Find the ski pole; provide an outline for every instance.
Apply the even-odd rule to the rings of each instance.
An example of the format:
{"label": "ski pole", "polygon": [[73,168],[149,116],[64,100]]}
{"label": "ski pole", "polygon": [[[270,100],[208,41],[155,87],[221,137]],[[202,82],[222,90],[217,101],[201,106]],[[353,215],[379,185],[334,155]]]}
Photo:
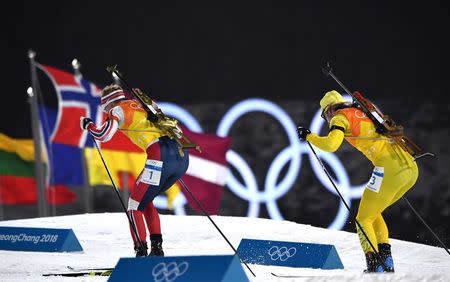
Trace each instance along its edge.
{"label": "ski pole", "polygon": [[[404,195],[403,197],[402,197],[414,213],[427,228],[437,240],[448,254],[450,255],[450,253],[448,249],[441,239],[433,231],[425,221],[415,209],[409,201]],[[414,161],[416,161],[421,158],[427,156],[435,157],[435,154],[427,152],[414,158]]]}
{"label": "ski pole", "polygon": [[429,226],[425,221],[415,209],[405,196],[402,196],[403,199],[408,205],[414,213],[427,228],[437,240],[448,254],[450,255],[450,252],[446,246],[443,242],[437,235]]}
{"label": "ski pole", "polygon": [[[334,188],[338,194],[341,200],[344,204],[348,211],[351,212],[350,208],[343,197],[339,190],[332,179],[328,171],[325,167],[322,161],[318,156],[309,141],[306,141],[317,160],[321,166],[323,170],[332,184]],[[360,230],[371,247],[377,259],[381,264],[384,270],[388,269],[387,268],[379,253],[376,251],[375,247],[368,237],[367,235],[358,221],[355,216],[354,220]]]}
{"label": "ski pole", "polygon": [[242,260],[239,255],[236,249],[235,248],[221,230],[212,219],[208,214],[202,205],[198,200],[193,194],[191,191],[181,178],[180,177],[179,181],[185,190],[186,190],[202,211],[203,213],[211,222],[222,236],[233,250],[234,252],[255,278],[256,276],[247,263]]}
{"label": "ski pole", "polygon": [[119,191],[116,186],[111,175],[109,170],[103,157],[100,149],[94,137],[91,135],[94,144],[105,168],[110,179],[111,183],[115,190],[116,194],[118,197],[120,201],[122,207],[132,228],[133,232],[136,237],[137,241],[142,249],[144,246],[142,241],[141,241],[137,231],[137,229],[134,222],[131,218],[127,211],[127,210],[121,196],[120,195]]}

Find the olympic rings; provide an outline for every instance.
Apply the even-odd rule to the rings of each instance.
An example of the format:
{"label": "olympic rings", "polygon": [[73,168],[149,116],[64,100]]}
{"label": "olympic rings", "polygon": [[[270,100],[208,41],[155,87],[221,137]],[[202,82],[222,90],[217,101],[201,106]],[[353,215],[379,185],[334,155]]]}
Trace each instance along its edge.
{"label": "olympic rings", "polygon": [[153,281],[160,282],[171,282],[173,281],[184,274],[188,269],[189,268],[189,264],[185,261],[182,262],[178,264],[176,262],[164,263],[166,262],[161,262],[155,266],[154,267],[152,271]]}
{"label": "olympic rings", "polygon": [[268,251],[269,257],[270,255],[271,260],[275,261],[276,260],[285,261],[290,258],[294,256],[296,253],[297,249],[294,247],[289,248],[285,247],[272,246]]}
{"label": "olympic rings", "polygon": [[[239,118],[252,112],[262,112],[271,116],[277,120],[284,129],[290,144],[276,155],[269,167],[264,184],[264,189],[258,189],[259,185],[251,168],[239,154],[233,150],[228,151],[226,157],[228,163],[240,174],[243,184],[230,171],[226,184],[234,194],[249,203],[247,217],[258,217],[261,204],[265,204],[271,219],[284,220],[276,201],[286,194],[296,182],[301,168],[302,156],[306,154],[316,176],[320,182],[328,191],[337,196],[336,192],[306,143],[298,140],[296,133],[296,125],[287,113],[276,104],[265,99],[251,98],[237,103],[229,109],[219,123],[216,134],[223,137],[227,136],[232,127]],[[342,163],[336,155],[325,152],[317,148],[317,152],[321,159],[331,167],[336,177],[335,182],[347,204],[351,206],[351,200],[360,198],[364,190],[365,183],[356,186],[352,186],[347,172]],[[203,132],[201,125],[191,114],[181,107],[175,104],[163,102],[159,104],[165,113],[177,119],[193,132]],[[349,214],[341,200],[338,211],[328,229],[342,229],[347,221]],[[320,116],[322,110],[318,109],[310,125],[311,131],[319,133],[325,122]],[[185,214],[184,206],[188,201],[182,196],[179,200],[174,202],[175,214]],[[159,196],[154,200],[157,208],[167,208],[167,202],[164,196]],[[284,178],[278,182],[279,176],[283,168],[289,161],[289,166]],[[350,96],[344,96],[344,99],[349,100]]]}

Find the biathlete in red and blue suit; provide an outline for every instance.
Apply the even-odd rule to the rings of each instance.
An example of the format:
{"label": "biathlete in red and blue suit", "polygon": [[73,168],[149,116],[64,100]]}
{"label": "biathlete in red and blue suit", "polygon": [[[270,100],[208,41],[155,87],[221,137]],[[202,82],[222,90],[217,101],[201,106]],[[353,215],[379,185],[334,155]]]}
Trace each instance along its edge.
{"label": "biathlete in red and blue suit", "polygon": [[130,225],[131,234],[133,239],[136,256],[147,256],[146,226],[143,219],[144,217],[150,234],[151,249],[150,255],[163,256],[161,228],[159,214],[152,202],[155,197],[169,188],[180,178],[185,174],[189,163],[188,151],[184,149],[184,154],[180,154],[177,142],[162,133],[154,123],[148,120],[147,113],[138,101],[127,99],[121,87],[113,84],[106,87],[102,90],[101,104],[103,111],[107,113],[106,121],[98,128],[90,118],[81,117],[80,122],[82,129],[88,130],[97,141],[108,142],[119,129],[135,144],[147,153],[146,163],[135,184],[134,188],[131,192],[128,204],[128,212],[137,229],[142,246],[141,247]]}

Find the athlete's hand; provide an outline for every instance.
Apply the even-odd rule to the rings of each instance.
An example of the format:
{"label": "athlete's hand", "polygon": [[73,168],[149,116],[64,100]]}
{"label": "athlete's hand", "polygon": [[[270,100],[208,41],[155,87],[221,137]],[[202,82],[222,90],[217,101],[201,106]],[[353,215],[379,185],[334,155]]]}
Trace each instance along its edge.
{"label": "athlete's hand", "polygon": [[90,123],[94,124],[93,120],[89,118],[85,117],[80,117],[80,125],[81,129],[86,130]]}
{"label": "athlete's hand", "polygon": [[297,133],[300,140],[306,140],[307,135],[311,133],[311,131],[307,128],[300,126],[297,129]]}

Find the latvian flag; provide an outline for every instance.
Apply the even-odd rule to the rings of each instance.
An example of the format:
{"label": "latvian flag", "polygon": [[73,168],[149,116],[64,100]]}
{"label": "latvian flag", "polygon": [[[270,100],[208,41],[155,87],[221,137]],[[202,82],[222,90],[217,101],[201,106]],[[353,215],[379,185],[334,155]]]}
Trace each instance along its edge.
{"label": "latvian flag", "polygon": [[[188,187],[206,210],[208,214],[217,214],[219,209],[222,195],[228,172],[226,157],[226,153],[229,149],[231,145],[231,137],[224,138],[211,134],[199,133],[195,133],[182,129],[186,136],[194,143],[198,144],[203,151],[200,153],[194,150],[190,150],[189,165],[186,175],[182,178]],[[190,206],[195,210],[200,212],[201,210],[187,192],[182,187],[179,183],[177,183],[183,192]]]}

